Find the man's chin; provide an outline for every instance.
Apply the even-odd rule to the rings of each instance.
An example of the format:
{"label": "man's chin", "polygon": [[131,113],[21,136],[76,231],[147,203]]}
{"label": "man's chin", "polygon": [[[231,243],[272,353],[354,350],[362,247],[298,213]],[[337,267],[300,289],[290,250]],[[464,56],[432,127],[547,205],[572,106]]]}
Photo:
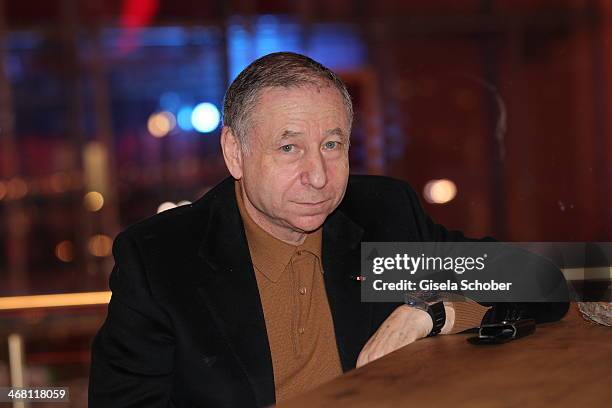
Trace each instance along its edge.
{"label": "man's chin", "polygon": [[298,229],[307,233],[312,232],[316,230],[322,226],[324,222],[327,217],[327,214],[319,214],[321,215],[316,215],[302,216],[292,222],[292,226],[297,229]]}

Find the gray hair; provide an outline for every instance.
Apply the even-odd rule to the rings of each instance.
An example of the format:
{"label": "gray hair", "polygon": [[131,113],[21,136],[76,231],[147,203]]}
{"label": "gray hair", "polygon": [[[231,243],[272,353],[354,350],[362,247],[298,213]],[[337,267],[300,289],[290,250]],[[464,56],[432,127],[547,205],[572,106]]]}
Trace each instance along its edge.
{"label": "gray hair", "polygon": [[241,72],[231,84],[225,95],[223,103],[223,125],[231,128],[245,152],[249,149],[247,133],[250,117],[261,91],[265,88],[276,87],[290,88],[310,85],[319,86],[330,86],[335,88],[339,91],[346,109],[349,126],[349,134],[353,118],[353,110],[351,98],[345,85],[335,73],[315,60],[300,54],[289,52],[276,52],[264,56],[254,61]]}

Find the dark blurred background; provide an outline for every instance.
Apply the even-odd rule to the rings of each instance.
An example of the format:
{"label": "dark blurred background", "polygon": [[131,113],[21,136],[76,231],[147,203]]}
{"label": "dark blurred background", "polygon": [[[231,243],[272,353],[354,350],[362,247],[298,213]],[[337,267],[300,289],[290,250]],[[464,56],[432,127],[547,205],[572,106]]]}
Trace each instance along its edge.
{"label": "dark blurred background", "polygon": [[[295,51],[311,56],[339,73],[349,86],[357,111],[350,156],[353,173],[385,174],[411,182],[434,220],[473,236],[489,235],[508,241],[612,241],[612,118],[612,1],[598,0],[376,0],[295,1],[73,0],[0,0],[0,386],[14,384],[71,386],[72,406],[85,406],[90,341],[105,316],[112,239],[123,227],[170,207],[193,201],[228,174],[221,158],[219,144],[219,110],[227,84],[253,59],[274,51]],[[45,294],[78,294],[65,296],[26,297]]]}

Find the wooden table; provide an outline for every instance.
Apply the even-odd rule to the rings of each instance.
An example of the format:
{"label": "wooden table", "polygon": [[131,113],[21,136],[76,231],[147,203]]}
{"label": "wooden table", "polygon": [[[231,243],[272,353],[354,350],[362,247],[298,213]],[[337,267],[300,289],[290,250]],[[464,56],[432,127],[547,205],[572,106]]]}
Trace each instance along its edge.
{"label": "wooden table", "polygon": [[475,334],[449,335],[423,339],[282,404],[277,407],[394,407],[505,407],[509,406],[594,407],[612,407],[612,329],[582,320],[574,303],[570,310],[563,321],[540,325],[533,335],[501,345],[475,346],[465,340]]}

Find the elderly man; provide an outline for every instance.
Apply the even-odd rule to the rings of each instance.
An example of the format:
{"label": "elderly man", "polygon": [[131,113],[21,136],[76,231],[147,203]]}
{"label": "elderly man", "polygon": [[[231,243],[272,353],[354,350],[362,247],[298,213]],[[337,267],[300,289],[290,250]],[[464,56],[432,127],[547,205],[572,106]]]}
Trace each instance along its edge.
{"label": "elderly man", "polygon": [[[490,310],[474,302],[437,303],[436,311],[400,304],[361,303],[359,275],[360,243],[364,241],[460,241],[466,238],[433,223],[423,211],[414,192],[407,184],[384,177],[349,176],[348,148],[353,114],[351,100],[343,83],[333,72],[303,55],[276,52],[254,61],[233,81],[224,100],[224,126],[220,137],[224,158],[232,177],[225,180],[192,205],[166,211],[127,229],[117,237],[114,248],[116,265],[109,281],[113,293],[107,319],[93,343],[89,398],[91,407],[155,406],[250,407],[280,402],[427,335],[453,333],[480,325],[484,317],[491,319],[504,308],[497,304]],[[567,304],[516,305],[540,321],[560,319],[567,309]]]}

